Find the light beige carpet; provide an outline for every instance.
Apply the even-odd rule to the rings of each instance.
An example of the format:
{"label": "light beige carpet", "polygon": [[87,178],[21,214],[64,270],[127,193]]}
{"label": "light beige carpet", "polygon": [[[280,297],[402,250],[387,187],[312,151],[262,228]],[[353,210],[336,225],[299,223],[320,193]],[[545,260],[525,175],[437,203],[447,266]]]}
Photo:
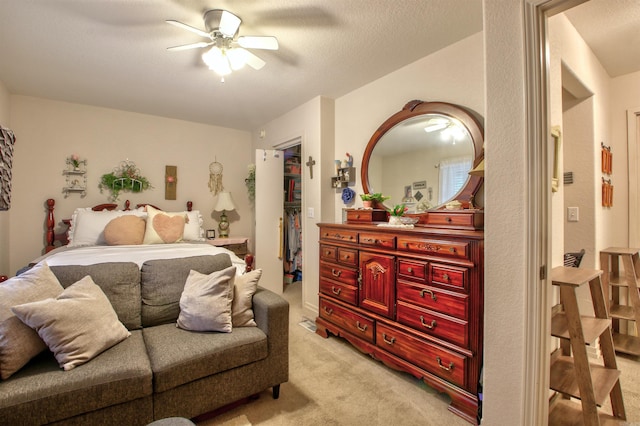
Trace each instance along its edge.
{"label": "light beige carpet", "polygon": [[[304,320],[301,314],[301,282],[288,286],[284,296],[290,303],[290,365],[289,382],[282,384],[279,400],[272,400],[271,390],[261,393],[259,399],[239,406],[214,418],[198,423],[198,426],[300,425],[304,426],[327,425],[363,426],[394,425],[446,426],[469,425],[465,421],[447,410],[449,403],[448,396],[441,394],[409,375],[395,371],[361,353],[342,339],[331,337],[326,340],[299,324]],[[640,424],[640,360],[619,357],[619,365],[624,372],[621,380],[629,424]]]}

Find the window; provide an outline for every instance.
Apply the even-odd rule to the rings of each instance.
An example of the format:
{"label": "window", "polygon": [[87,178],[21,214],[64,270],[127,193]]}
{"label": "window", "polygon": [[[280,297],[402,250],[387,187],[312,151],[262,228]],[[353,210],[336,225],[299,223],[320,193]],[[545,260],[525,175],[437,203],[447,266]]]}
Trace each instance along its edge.
{"label": "window", "polygon": [[467,180],[468,176],[468,172],[472,169],[473,162],[471,157],[459,157],[441,161],[439,167],[439,182],[440,180],[438,203],[441,204],[451,199],[463,186]]}

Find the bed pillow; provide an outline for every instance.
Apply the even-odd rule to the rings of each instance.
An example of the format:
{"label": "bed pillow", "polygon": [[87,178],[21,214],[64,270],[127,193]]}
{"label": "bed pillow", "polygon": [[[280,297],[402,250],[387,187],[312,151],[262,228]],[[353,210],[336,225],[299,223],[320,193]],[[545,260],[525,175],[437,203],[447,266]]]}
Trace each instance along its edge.
{"label": "bed pillow", "polygon": [[186,212],[169,213],[156,209],[147,204],[147,217],[145,234],[143,244],[153,244],[174,243],[182,241],[187,217]]}
{"label": "bed pillow", "polygon": [[104,230],[107,224],[112,220],[118,217],[126,215],[132,215],[142,217],[146,217],[146,213],[142,210],[136,210],[124,211],[120,210],[114,211],[94,211],[89,208],[85,209],[76,209],[72,217],[69,233],[69,247],[86,246],[103,245],[107,244],[104,234]]}
{"label": "bed pillow", "polygon": [[177,326],[185,330],[198,331],[214,331],[227,333],[232,331],[232,318],[231,311],[233,295],[233,279],[237,268],[233,266],[207,275],[191,270],[187,279],[180,300],[180,312],[177,322]]}
{"label": "bed pillow", "polygon": [[182,212],[187,215],[187,220],[186,220],[183,238],[184,241],[205,241],[204,234],[203,222],[204,222],[201,214],[199,210],[196,210],[188,212],[190,211]]}
{"label": "bed pillow", "polygon": [[232,323],[233,327],[257,326],[254,317],[254,313],[252,309],[252,300],[257,288],[259,280],[262,274],[262,269],[257,269],[235,277],[234,284],[234,293],[232,305]]}
{"label": "bed pillow", "polygon": [[104,351],[128,337],[130,333],[119,320],[109,301],[100,288],[93,281],[90,276],[86,276],[79,281],[66,288],[58,297],[14,306],[11,311],[23,322],[35,330],[53,353],[61,368],[67,371],[87,362]]}
{"label": "bed pillow", "polygon": [[125,215],[113,219],[105,226],[104,235],[107,245],[141,245],[144,239],[145,227],[146,227],[144,219],[135,215]]}
{"label": "bed pillow", "polygon": [[45,344],[35,331],[21,322],[11,311],[11,307],[21,304],[56,297],[63,292],[63,288],[56,277],[46,263],[38,265],[18,276],[12,278],[0,284],[0,377],[5,380],[25,365],[28,361],[46,348]]}

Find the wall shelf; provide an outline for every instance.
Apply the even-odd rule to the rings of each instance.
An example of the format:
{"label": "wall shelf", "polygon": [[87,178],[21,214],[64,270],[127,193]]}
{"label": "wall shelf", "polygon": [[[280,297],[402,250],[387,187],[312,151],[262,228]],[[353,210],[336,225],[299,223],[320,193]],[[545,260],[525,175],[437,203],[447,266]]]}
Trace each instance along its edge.
{"label": "wall shelf", "polygon": [[345,168],[338,168],[336,176],[331,177],[331,182],[332,188],[344,188],[349,186],[349,184],[355,184],[355,167],[347,167]]}

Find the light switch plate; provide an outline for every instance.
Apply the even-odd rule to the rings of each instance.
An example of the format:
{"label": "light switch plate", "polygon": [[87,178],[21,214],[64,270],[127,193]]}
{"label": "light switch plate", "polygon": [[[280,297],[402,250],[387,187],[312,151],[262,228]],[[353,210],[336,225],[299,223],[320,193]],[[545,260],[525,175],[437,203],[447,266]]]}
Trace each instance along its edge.
{"label": "light switch plate", "polygon": [[579,208],[577,207],[568,207],[567,210],[567,221],[572,222],[578,222],[579,220]]}

